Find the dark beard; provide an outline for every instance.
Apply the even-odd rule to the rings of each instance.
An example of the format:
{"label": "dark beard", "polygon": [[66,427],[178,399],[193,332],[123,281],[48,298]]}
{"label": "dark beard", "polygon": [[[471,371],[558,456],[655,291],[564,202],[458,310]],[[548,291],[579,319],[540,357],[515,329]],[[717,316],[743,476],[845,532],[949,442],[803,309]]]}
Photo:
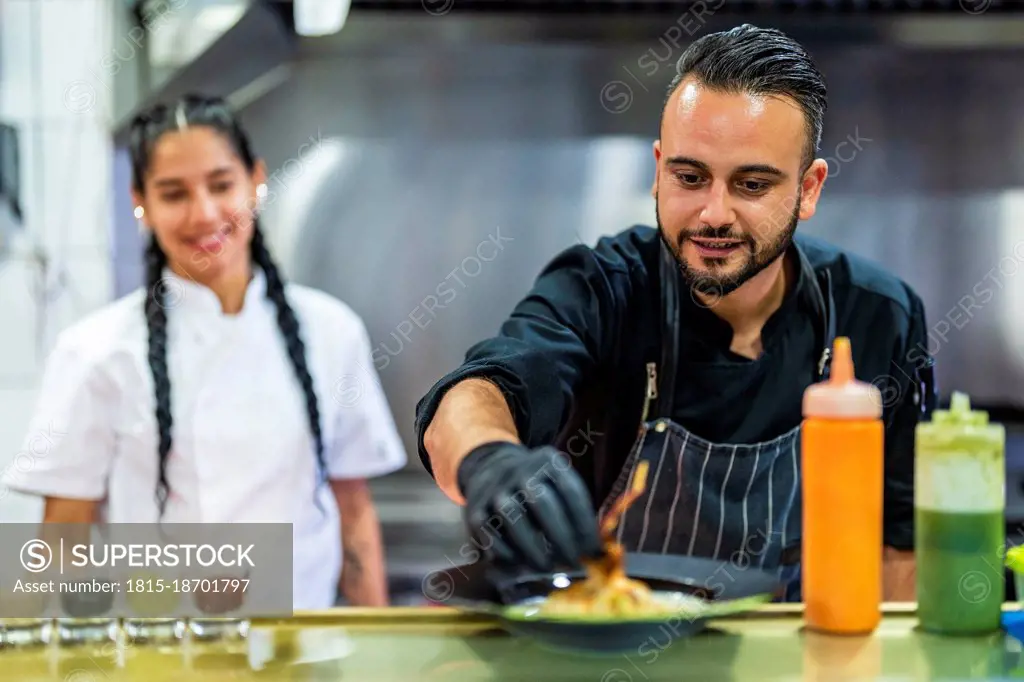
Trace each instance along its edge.
{"label": "dark beard", "polygon": [[[657,195],[655,206],[657,226],[661,239],[674,256],[687,286],[694,292],[707,296],[720,298],[733,292],[771,265],[789,249],[799,222],[799,208],[802,195],[802,190],[798,194],[787,228],[769,242],[758,242],[755,235],[738,236],[730,234],[731,225],[715,228],[706,225],[694,232],[681,233],[673,245],[664,231],[657,206]],[[742,239],[748,248],[748,260],[735,275],[716,275],[715,271],[726,263],[726,259],[705,259],[705,264],[709,266],[710,272],[699,272],[690,267],[682,255],[683,244],[690,237]]]}

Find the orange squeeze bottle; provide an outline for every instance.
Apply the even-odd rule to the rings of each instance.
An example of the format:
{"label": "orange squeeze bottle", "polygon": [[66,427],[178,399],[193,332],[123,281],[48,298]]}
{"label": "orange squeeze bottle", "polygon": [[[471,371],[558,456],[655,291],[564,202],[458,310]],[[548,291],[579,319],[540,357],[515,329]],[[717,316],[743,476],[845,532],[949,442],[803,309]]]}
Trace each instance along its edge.
{"label": "orange squeeze bottle", "polygon": [[809,386],[804,395],[801,448],[803,516],[802,527],[802,592],[805,626],[816,631],[835,634],[869,634],[877,627],[881,619],[882,587],[882,530],[884,470],[884,432],[881,394],[876,386],[855,379],[849,338],[835,339],[830,380]]}

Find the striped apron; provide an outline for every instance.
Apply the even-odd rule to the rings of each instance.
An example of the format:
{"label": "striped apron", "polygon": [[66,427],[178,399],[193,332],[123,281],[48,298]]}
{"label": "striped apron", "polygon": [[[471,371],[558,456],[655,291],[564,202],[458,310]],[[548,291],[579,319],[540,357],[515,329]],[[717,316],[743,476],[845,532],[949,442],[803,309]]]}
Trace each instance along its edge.
{"label": "striped apron", "polygon": [[[640,434],[601,508],[602,515],[625,490],[639,461],[648,461],[649,471],[646,492],[630,506],[619,523],[618,540],[627,551],[706,557],[722,562],[722,566],[704,587],[706,591],[719,592],[737,573],[752,567],[776,573],[786,588],[782,601],[800,601],[801,476],[800,425],[769,441],[750,444],[714,443],[695,435],[671,420],[677,357],[679,322],[678,299],[678,270],[672,253],[662,247],[661,282],[666,312],[661,367],[654,362],[647,365],[647,394]],[[802,253],[798,254],[818,317],[823,351],[815,372],[819,381],[828,378],[833,341],[836,335],[831,286],[826,272],[821,284]]]}

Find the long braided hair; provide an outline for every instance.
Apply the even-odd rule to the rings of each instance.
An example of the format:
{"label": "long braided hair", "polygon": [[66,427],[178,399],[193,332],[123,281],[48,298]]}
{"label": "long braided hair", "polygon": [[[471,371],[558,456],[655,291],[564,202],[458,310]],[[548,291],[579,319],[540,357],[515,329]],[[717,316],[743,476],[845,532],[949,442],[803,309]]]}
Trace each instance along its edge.
{"label": "long braided hair", "polygon": [[[171,106],[161,104],[136,117],[131,126],[130,150],[133,188],[141,195],[144,189],[144,180],[153,147],[163,133],[189,126],[206,126],[220,132],[231,144],[246,168],[252,173],[256,163],[248,138],[226,103],[221,99],[187,95]],[[167,359],[167,315],[164,300],[164,272],[168,258],[152,235],[145,252],[146,268],[146,295],[144,309],[148,332],[148,361],[155,385],[156,414],[159,437],[159,470],[156,497],[162,519],[169,494],[166,465],[172,442],[172,425],[171,390]],[[276,307],[278,324],[294,371],[304,393],[310,429],[314,438],[321,480],[327,480],[318,401],[307,364],[305,349],[298,320],[286,297],[283,279],[267,248],[258,220],[254,217],[253,233],[250,246],[252,262],[263,271],[266,282],[266,295]]]}

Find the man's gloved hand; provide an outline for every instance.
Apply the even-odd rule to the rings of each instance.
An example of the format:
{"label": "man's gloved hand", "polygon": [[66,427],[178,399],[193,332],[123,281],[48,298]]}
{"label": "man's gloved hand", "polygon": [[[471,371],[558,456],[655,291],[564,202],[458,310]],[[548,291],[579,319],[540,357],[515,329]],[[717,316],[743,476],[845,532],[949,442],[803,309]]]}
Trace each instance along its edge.
{"label": "man's gloved hand", "polygon": [[497,442],[480,445],[461,462],[458,472],[459,488],[466,501],[464,516],[468,531],[478,546],[496,563],[518,567],[524,565],[536,571],[547,572],[559,565],[573,569],[580,568],[581,559],[598,556],[603,553],[596,514],[590,495],[578,474],[556,449],[548,447],[532,450],[518,444]]}

